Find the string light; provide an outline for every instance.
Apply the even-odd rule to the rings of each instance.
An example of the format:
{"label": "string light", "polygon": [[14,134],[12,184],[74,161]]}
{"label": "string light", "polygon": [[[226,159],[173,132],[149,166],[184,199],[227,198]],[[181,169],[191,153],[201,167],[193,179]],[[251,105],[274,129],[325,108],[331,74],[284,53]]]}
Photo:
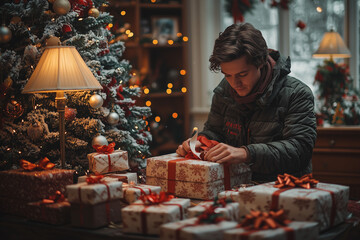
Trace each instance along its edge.
{"label": "string light", "polygon": [[77,19],[80,21],[81,21],[84,19],[82,18]]}
{"label": "string light", "polygon": [[168,40],[168,44],[171,45],[173,45],[174,41],[172,40]]}
{"label": "string light", "polygon": [[122,16],[126,15],[126,11],[122,10],[124,11],[120,11],[122,12],[120,13]]}
{"label": "string light", "polygon": [[132,32],[131,31],[128,35],[128,37],[133,37],[134,33]]}
{"label": "string light", "polygon": [[158,116],[156,116],[155,119],[156,122],[160,122],[161,118]]}
{"label": "string light", "polygon": [[322,11],[322,9],[319,5],[316,9],[317,12],[321,13]]}
{"label": "string light", "polygon": [[152,103],[150,103],[152,102],[148,100],[147,102],[146,100],[146,106],[150,107]]}
{"label": "string light", "polygon": [[156,0],[151,0],[151,3],[156,3]]}
{"label": "string light", "polygon": [[182,33],[178,32],[177,35],[177,37],[181,37],[182,35]]}
{"label": "string light", "polygon": [[183,36],[183,40],[184,42],[188,42],[188,40],[189,40],[187,36]]}
{"label": "string light", "polygon": [[178,118],[178,113],[174,112],[173,114],[172,112],[172,116],[174,119]]}
{"label": "string light", "polygon": [[109,28],[112,28],[113,26],[112,22],[111,24],[110,22],[108,25]]}
{"label": "string light", "polygon": [[10,148],[5,149],[8,151],[9,151],[12,149]]}
{"label": "string light", "polygon": [[172,90],[171,89],[167,89],[166,92],[167,94],[171,94],[172,92]]}
{"label": "string light", "polygon": [[151,42],[155,45],[159,44],[158,43],[158,40],[156,39],[155,39]]}
{"label": "string light", "polygon": [[149,92],[150,92],[148,88],[146,88],[143,90],[144,94],[149,94]]}
{"label": "string light", "polygon": [[188,92],[187,91],[187,88],[185,87],[184,87],[180,90],[184,93]]}
{"label": "string light", "polygon": [[148,125],[148,121],[145,121],[145,124]]}
{"label": "string light", "polygon": [[127,34],[130,34],[131,31],[128,29],[124,32]]}
{"label": "string light", "polygon": [[186,70],[182,69],[181,71],[180,69],[180,74],[184,76],[186,74]]}
{"label": "string light", "polygon": [[168,85],[168,89],[169,87],[170,89],[174,86],[173,85],[172,83],[168,83],[167,87]]}

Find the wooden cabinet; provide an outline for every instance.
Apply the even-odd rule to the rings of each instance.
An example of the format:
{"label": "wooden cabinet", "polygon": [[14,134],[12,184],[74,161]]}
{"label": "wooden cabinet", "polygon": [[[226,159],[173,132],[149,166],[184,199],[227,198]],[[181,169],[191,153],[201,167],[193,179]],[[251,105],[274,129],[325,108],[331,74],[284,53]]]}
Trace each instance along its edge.
{"label": "wooden cabinet", "polygon": [[317,130],[317,138],[313,152],[312,165],[313,163],[313,174],[315,178],[323,182],[333,183],[350,186],[350,199],[360,200],[360,127],[319,127]]}
{"label": "wooden cabinet", "polygon": [[[137,105],[151,106],[153,116],[147,119],[153,138],[153,142],[150,149],[153,155],[157,155],[174,152],[179,144],[190,135],[189,124],[189,99],[188,88],[189,84],[187,56],[188,40],[186,26],[186,0],[110,0],[108,10],[114,17],[112,32],[119,38],[125,41],[125,48],[124,59],[128,59],[133,67],[132,71],[133,77],[129,84],[140,86],[142,90],[142,96],[137,99]],[[123,32],[129,29],[128,34]]]}

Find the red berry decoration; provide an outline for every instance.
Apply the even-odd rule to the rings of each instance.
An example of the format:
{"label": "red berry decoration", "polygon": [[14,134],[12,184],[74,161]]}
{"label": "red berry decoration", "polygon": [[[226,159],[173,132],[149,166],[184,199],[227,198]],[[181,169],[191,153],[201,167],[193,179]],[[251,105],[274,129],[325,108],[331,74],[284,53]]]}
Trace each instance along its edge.
{"label": "red berry decoration", "polygon": [[76,116],[77,112],[77,110],[75,109],[66,107],[65,110],[65,117],[66,121],[70,121],[70,122],[74,120]]}
{"label": "red berry decoration", "polygon": [[87,16],[88,11],[92,8],[93,4],[94,3],[90,0],[70,0],[71,6],[73,11],[77,13],[79,17],[83,17]]}
{"label": "red berry decoration", "polygon": [[62,32],[65,34],[73,31],[72,30],[72,29],[70,25],[64,24],[62,27]]}
{"label": "red berry decoration", "polygon": [[297,25],[296,25],[301,31],[305,29],[306,28],[306,24],[302,21],[300,19],[297,23]]}

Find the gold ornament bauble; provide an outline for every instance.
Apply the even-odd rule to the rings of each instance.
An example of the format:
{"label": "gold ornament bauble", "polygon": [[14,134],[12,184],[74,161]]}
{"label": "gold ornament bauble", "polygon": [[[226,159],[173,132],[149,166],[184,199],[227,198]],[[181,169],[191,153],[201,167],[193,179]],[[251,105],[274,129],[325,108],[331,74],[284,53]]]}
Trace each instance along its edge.
{"label": "gold ornament bauble", "polygon": [[107,140],[104,136],[100,135],[99,135],[95,137],[94,137],[92,141],[92,146],[97,145],[101,146],[105,145],[108,145],[108,141]]}
{"label": "gold ornament bauble", "polygon": [[59,38],[54,36],[50,36],[46,41],[46,46],[57,46],[61,45],[61,43]]}
{"label": "gold ornament bauble", "polygon": [[103,99],[100,95],[96,94],[95,94],[91,96],[89,100],[89,103],[92,108],[97,109],[95,108],[100,108],[103,104]]}
{"label": "gold ornament bauble", "polygon": [[11,30],[3,24],[0,28],[0,43],[6,43],[10,41],[11,40],[12,34]]}
{"label": "gold ornament bauble", "polygon": [[56,0],[53,5],[53,10],[59,15],[63,15],[67,14],[70,10],[71,9],[71,5],[69,1],[67,0]]}
{"label": "gold ornament bauble", "polygon": [[5,104],[4,111],[5,116],[9,117],[10,118],[15,119],[19,117],[24,113],[24,109],[23,105],[19,102],[13,99],[11,99]]}
{"label": "gold ornament bauble", "polygon": [[88,15],[95,18],[97,18],[98,17],[100,13],[98,9],[94,7],[90,9],[89,8]]}
{"label": "gold ornament bauble", "polygon": [[120,116],[116,113],[114,112],[112,112],[108,115],[107,120],[110,125],[114,125],[118,124],[119,120],[120,120]]}

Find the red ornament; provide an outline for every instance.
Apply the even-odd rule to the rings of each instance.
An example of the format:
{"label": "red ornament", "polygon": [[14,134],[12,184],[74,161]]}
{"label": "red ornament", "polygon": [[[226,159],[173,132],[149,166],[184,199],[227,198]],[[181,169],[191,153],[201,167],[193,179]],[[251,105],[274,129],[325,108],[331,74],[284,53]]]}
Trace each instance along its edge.
{"label": "red ornament", "polygon": [[77,110],[75,109],[66,107],[65,110],[65,117],[66,121],[73,121],[75,119],[77,112]]}
{"label": "red ornament", "polygon": [[93,4],[94,3],[90,0],[70,0],[71,6],[72,6],[72,10],[77,13],[79,17],[85,17],[87,14],[89,9],[92,8]]}
{"label": "red ornament", "polygon": [[306,24],[302,21],[300,19],[297,23],[297,25],[296,25],[301,31],[305,29],[306,28]]}
{"label": "red ornament", "polygon": [[141,145],[143,145],[145,143],[142,139],[138,139],[136,142]]}
{"label": "red ornament", "polygon": [[64,24],[62,27],[62,32],[65,34],[73,31],[72,30],[72,29],[70,25]]}

